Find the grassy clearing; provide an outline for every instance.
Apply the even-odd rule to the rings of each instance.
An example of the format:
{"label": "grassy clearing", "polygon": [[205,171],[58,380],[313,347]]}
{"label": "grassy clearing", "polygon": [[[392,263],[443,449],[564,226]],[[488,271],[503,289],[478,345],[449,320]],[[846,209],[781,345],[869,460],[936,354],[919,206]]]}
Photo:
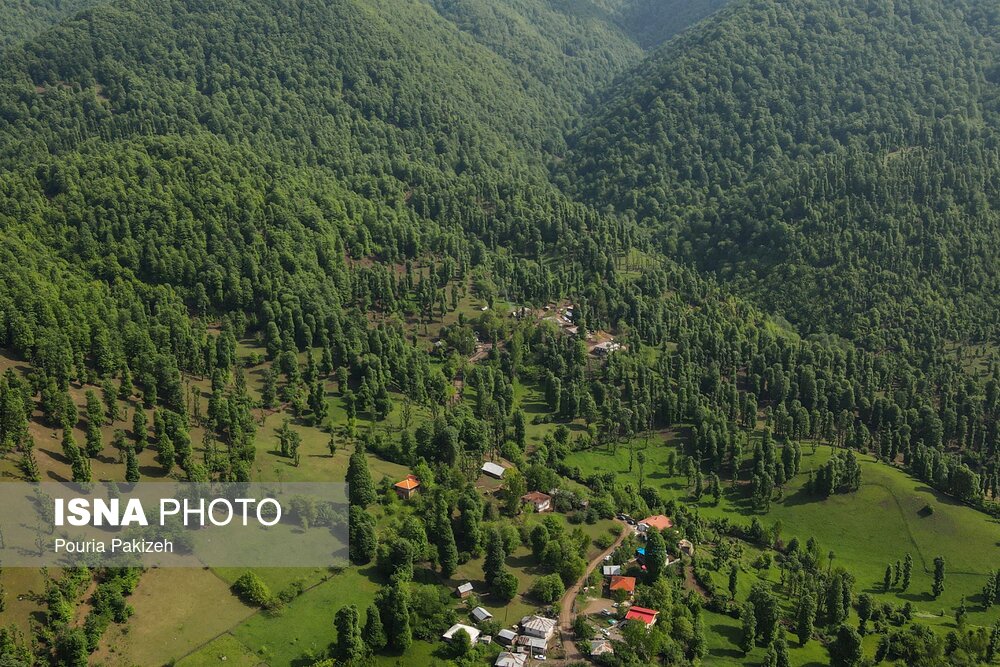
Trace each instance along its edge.
{"label": "grassy clearing", "polygon": [[[4,568],[0,574],[0,582],[7,594],[7,603],[6,608],[0,616],[0,626],[14,625],[27,635],[30,629],[30,622],[34,619],[38,619],[44,612],[45,580],[41,570],[26,568]],[[49,573],[55,575],[55,570]]]}
{"label": "grassy clearing", "polygon": [[228,667],[256,667],[263,664],[257,656],[232,635],[227,633],[219,637],[194,653],[177,662],[175,667],[216,667],[223,663]]}
{"label": "grassy clearing", "polygon": [[128,602],[135,608],[135,614],[126,626],[112,626],[106,633],[97,652],[93,656],[94,663],[108,666],[157,665],[183,656],[205,644],[253,614],[254,610],[244,605],[232,596],[226,583],[206,569],[182,568],[178,569],[155,569],[145,572]]}
{"label": "grassy clearing", "polygon": [[[829,459],[830,447],[820,446],[814,453],[808,444],[803,451],[802,473],[786,486],[783,499],[773,502],[770,513],[757,516],[766,527],[781,521],[783,539],[816,537],[824,551],[834,550],[834,566],[843,566],[858,578],[858,592],[867,592],[897,604],[912,602],[923,622],[949,629],[954,628],[954,612],[964,595],[969,607],[969,624],[990,625],[1000,617],[998,608],[985,613],[978,600],[987,572],[1000,562],[1000,522],[942,495],[899,470],[874,461],[871,457],[861,456],[863,486],[859,492],[819,500],[804,491],[808,473]],[[665,498],[677,498],[699,508],[701,516],[734,518],[749,522],[754,515],[741,493],[728,489],[717,507],[709,496],[696,503],[690,498],[685,478],[662,473],[672,437],[659,436],[647,451],[645,483],[659,489]],[[571,454],[568,462],[586,473],[611,471],[638,486],[639,473],[637,464],[629,474],[627,447],[619,447],[617,453],[602,450]],[[910,590],[882,592],[881,583],[885,567],[910,552],[916,562]],[[946,559],[946,586],[944,594],[936,601],[930,594],[934,557],[941,555]]]}
{"label": "grassy clearing", "polygon": [[373,568],[349,568],[311,589],[288,604],[276,615],[258,613],[231,630],[231,634],[265,663],[273,665],[304,664],[299,662],[305,655],[322,656],[334,640],[333,619],[337,610],[344,606],[353,604],[363,611],[373,602],[378,585],[371,576]]}

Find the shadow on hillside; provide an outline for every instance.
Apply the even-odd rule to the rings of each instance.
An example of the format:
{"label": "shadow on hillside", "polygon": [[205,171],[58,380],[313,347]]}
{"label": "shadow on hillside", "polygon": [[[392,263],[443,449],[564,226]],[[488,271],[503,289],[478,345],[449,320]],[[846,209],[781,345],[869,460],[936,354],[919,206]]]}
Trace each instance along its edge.
{"label": "shadow on hillside", "polygon": [[[729,625],[718,624],[711,626],[711,630],[718,635],[724,638],[732,644],[738,645],[741,639],[742,633],[740,629]],[[734,660],[743,660],[745,656],[739,648],[714,648],[709,651],[710,654],[719,658],[726,658]]]}

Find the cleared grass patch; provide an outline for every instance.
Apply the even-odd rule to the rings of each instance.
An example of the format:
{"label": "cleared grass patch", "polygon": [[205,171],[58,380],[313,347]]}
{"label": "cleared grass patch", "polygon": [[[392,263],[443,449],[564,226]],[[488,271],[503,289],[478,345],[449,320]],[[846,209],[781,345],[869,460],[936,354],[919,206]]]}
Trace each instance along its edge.
{"label": "cleared grass patch", "polygon": [[204,645],[253,614],[255,610],[244,605],[232,595],[227,584],[209,570],[191,568],[152,569],[144,573],[135,591],[128,601],[136,610],[126,626],[110,626],[92,659],[94,663],[108,666],[159,665],[180,658]]}

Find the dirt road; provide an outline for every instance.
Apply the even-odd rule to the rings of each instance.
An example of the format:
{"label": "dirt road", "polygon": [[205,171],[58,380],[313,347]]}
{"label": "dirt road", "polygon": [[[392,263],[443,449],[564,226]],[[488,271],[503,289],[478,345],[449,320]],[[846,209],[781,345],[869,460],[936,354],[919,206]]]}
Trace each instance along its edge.
{"label": "dirt road", "polygon": [[578,650],[573,640],[572,624],[575,616],[574,610],[576,599],[582,587],[596,567],[603,564],[604,558],[618,548],[621,544],[634,530],[630,525],[620,522],[623,528],[621,533],[612,546],[602,552],[590,562],[582,578],[567,590],[560,602],[559,628],[565,656],[567,662],[583,660],[585,656]]}

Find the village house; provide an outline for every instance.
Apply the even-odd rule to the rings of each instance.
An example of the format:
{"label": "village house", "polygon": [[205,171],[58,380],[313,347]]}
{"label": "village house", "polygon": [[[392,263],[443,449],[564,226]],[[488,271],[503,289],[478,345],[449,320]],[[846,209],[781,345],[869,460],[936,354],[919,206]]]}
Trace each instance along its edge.
{"label": "village house", "polygon": [[402,500],[409,500],[412,496],[418,492],[421,485],[419,479],[415,476],[409,473],[405,478],[394,485],[394,489],[398,497]]}
{"label": "village house", "polygon": [[523,634],[531,637],[543,639],[547,641],[553,636],[557,622],[553,619],[535,615],[523,617],[520,623]]}
{"label": "village house", "polygon": [[513,630],[507,629],[506,628],[500,630],[496,635],[497,642],[504,645],[511,645],[516,641],[517,635]]}
{"label": "village house", "polygon": [[664,515],[653,515],[639,522],[636,529],[641,533],[647,532],[651,527],[661,532],[673,527],[673,523],[671,519]]}
{"label": "village house", "polygon": [[626,612],[625,620],[632,620],[639,621],[645,624],[647,629],[655,623],[658,617],[659,611],[641,607],[633,606]]}
{"label": "village house", "polygon": [[529,656],[525,653],[500,652],[494,664],[495,667],[527,667]]}
{"label": "village house", "polygon": [[547,653],[548,643],[546,639],[524,635],[521,635],[516,641],[517,645],[526,649],[534,656],[543,656]]}
{"label": "village house", "polygon": [[618,591],[623,591],[630,599],[634,593],[637,578],[628,576],[612,576],[609,585],[609,590],[612,594]]}
{"label": "village house", "polygon": [[466,582],[456,587],[456,593],[458,597],[464,599],[471,595],[473,591],[473,586],[471,582]]}
{"label": "village house", "polygon": [[614,650],[610,641],[605,639],[599,639],[595,640],[592,640],[590,644],[590,655],[594,657],[607,654],[613,654]]}
{"label": "village house", "polygon": [[537,491],[533,491],[521,497],[522,504],[523,503],[532,505],[533,511],[539,513],[550,511],[552,510],[551,496]]}

